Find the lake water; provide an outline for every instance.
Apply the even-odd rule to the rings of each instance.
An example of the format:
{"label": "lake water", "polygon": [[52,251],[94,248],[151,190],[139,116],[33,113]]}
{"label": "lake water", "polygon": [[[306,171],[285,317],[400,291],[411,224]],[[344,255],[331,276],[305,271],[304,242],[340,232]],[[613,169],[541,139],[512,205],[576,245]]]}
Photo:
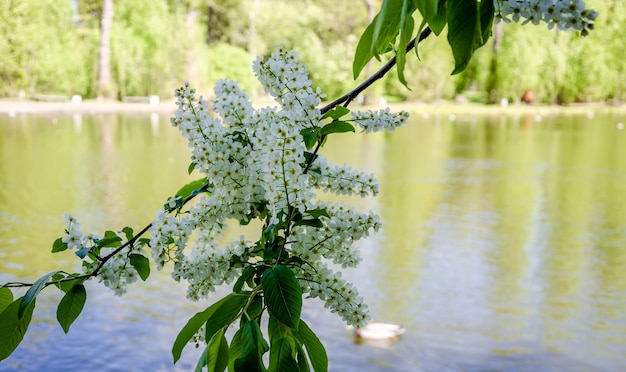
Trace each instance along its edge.
{"label": "lake water", "polygon": [[[389,135],[360,136],[344,134],[332,138],[324,149],[328,157],[377,174],[382,190],[378,199],[347,199],[364,211],[371,209],[382,215],[384,230],[361,244],[363,261],[359,268],[343,272],[364,295],[374,319],[403,324],[407,333],[397,342],[356,342],[339,318],[325,311],[318,300],[305,301],[303,316],[325,344],[333,371],[626,371],[626,131],[617,127],[626,121],[624,113],[592,111],[577,113],[470,114],[440,115],[419,111],[409,125]],[[130,225],[138,230],[151,220],[157,208],[186,181],[189,151],[184,140],[169,126],[167,114],[78,115],[61,115],[0,117],[0,281],[31,281],[54,269],[78,270],[78,260],[69,252],[50,255],[51,243],[64,232],[63,213],[70,212],[80,220],[85,231],[102,231]],[[61,293],[50,287],[40,295],[33,321],[23,342],[10,358],[0,363],[0,371],[171,371],[192,369],[200,352],[190,345],[177,365],[172,365],[170,348],[179,330],[192,315],[208,306],[210,302],[192,303],[184,299],[185,287],[170,280],[167,272],[153,272],[148,282],[135,284],[123,298],[94,282],[89,282],[87,306],[66,336],[54,316]]]}

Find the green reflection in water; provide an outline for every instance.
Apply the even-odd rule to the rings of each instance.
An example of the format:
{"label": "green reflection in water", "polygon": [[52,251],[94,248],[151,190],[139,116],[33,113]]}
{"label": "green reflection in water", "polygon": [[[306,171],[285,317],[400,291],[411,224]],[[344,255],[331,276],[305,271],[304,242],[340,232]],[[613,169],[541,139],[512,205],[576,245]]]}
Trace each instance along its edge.
{"label": "green reflection in water", "polygon": [[[413,360],[417,348],[438,344],[452,358],[469,353],[473,358],[549,352],[564,354],[570,359],[595,358],[601,367],[626,367],[623,351],[626,346],[626,131],[614,126],[625,118],[605,114],[537,117],[524,115],[459,115],[455,118],[416,115],[410,124],[389,135],[358,136],[343,134],[331,137],[322,153],[330,158],[376,174],[381,184],[380,198],[342,198],[324,194],[321,198],[346,201],[363,211],[373,209],[382,215],[384,226],[381,235],[362,243],[364,265],[348,274],[368,300],[374,318],[400,322],[408,328],[406,340],[395,347],[405,360]],[[186,175],[189,151],[185,142],[164,116],[101,115],[97,116],[24,116],[0,119],[0,280],[32,279],[50,270],[78,264],[72,254],[50,255],[50,243],[63,232],[63,214],[69,211],[79,218],[86,232],[120,228],[127,224],[139,228],[149,222],[158,206],[182,184],[196,177]],[[151,295],[138,301],[157,305],[164,300],[158,296],[164,276],[146,290]],[[319,324],[322,333],[338,333]],[[423,365],[438,365],[433,359]]]}

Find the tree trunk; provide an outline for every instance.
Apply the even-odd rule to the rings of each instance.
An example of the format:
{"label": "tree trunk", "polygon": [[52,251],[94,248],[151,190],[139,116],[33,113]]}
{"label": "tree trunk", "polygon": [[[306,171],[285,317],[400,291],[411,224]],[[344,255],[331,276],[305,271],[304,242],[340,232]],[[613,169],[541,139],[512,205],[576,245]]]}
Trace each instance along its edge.
{"label": "tree trunk", "polygon": [[103,0],[102,7],[102,15],[100,31],[99,53],[98,60],[98,72],[97,91],[98,99],[109,98],[111,97],[111,76],[110,45],[113,16],[113,0]]}

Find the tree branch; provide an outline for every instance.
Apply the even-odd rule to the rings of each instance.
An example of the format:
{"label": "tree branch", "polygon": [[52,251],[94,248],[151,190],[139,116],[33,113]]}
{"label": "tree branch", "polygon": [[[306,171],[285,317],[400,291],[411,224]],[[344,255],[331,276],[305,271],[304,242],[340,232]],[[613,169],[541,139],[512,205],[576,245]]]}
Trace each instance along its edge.
{"label": "tree branch", "polygon": [[[349,105],[358,95],[370,86],[376,81],[383,77],[396,63],[396,58],[395,56],[375,73],[354,89],[343,96],[339,98],[322,108],[321,111],[322,115],[331,109],[345,102],[345,106]],[[420,42],[427,38],[432,33],[431,28],[427,27],[420,33],[419,37],[414,38],[407,44],[406,51],[407,53],[415,47]]]}

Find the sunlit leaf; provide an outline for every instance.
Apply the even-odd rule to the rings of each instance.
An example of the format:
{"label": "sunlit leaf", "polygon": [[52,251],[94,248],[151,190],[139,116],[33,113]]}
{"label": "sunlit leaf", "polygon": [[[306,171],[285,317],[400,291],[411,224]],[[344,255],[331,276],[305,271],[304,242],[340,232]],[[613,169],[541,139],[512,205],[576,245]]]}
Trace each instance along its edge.
{"label": "sunlit leaf", "polygon": [[[203,311],[196,314],[191,318],[181,330],[177,336],[172,348],[172,352],[174,363],[176,363],[180,358],[182,351],[192,337],[207,321],[210,318],[224,306],[227,311],[230,307],[224,305],[230,302],[235,302],[239,303],[243,301],[239,306],[240,310],[247,298],[247,296],[231,293]],[[218,320],[224,316],[219,315],[214,319]],[[220,327],[211,334],[211,337],[218,329],[223,327]]]}
{"label": "sunlit leaf", "polygon": [[35,307],[36,299],[34,298],[27,306],[21,317],[18,314],[20,308],[24,297],[20,297],[7,306],[0,314],[0,360],[4,360],[15,350],[22,340],[27,330],[32,317],[32,313]]}
{"label": "sunlit leaf", "polygon": [[225,327],[235,320],[240,311],[249,299],[249,295],[245,294],[239,294],[231,293],[215,304],[211,307],[215,307],[215,311],[207,318],[206,327],[205,339],[210,340],[216,332]]}
{"label": "sunlit leaf", "polygon": [[1,314],[12,301],[13,303],[13,295],[12,291],[8,288],[7,287],[4,287],[0,288],[0,312]]}
{"label": "sunlit leaf", "polygon": [[55,240],[53,244],[52,251],[50,252],[55,253],[60,252],[65,250],[69,248],[68,247],[67,243],[63,242],[62,239],[63,238],[59,238]]}
{"label": "sunlit leaf", "polygon": [[209,372],[222,372],[227,368],[229,360],[229,348],[228,343],[224,335],[224,331],[222,328],[212,337],[208,344],[206,352],[206,365]]}
{"label": "sunlit leaf", "polygon": [[355,130],[353,126],[349,123],[342,121],[334,121],[322,127],[320,133],[322,135],[327,135],[333,133],[351,132],[355,132]]}
{"label": "sunlit leaf", "polygon": [[275,340],[272,344],[270,349],[269,370],[271,372],[291,372],[299,370],[298,365],[295,359],[296,353],[295,340],[291,337],[282,337]]}
{"label": "sunlit leaf", "polygon": [[22,301],[20,302],[17,314],[18,319],[21,319],[26,311],[37,296],[51,277],[55,274],[61,272],[61,270],[56,270],[45,275],[36,281],[28,290],[22,298]]}
{"label": "sunlit leaf", "polygon": [[60,302],[57,309],[57,319],[65,333],[68,333],[70,326],[80,314],[86,301],[87,295],[84,285],[78,284],[72,287],[65,295]]}
{"label": "sunlit leaf", "polygon": [[455,63],[455,67],[452,74],[456,74],[462,72],[468,64],[475,49],[475,45],[474,40],[479,23],[478,12],[478,6],[476,1],[458,0],[448,0],[447,5],[448,27],[448,33],[447,38],[453,53]]}
{"label": "sunlit leaf", "polygon": [[316,372],[324,372],[328,370],[328,358],[324,347],[320,340],[304,321],[300,320],[299,329],[298,327],[297,333],[299,340],[304,343],[306,349],[313,368]]}
{"label": "sunlit leaf", "polygon": [[329,110],[323,115],[322,119],[329,118],[338,119],[347,114],[351,112],[348,108],[341,106],[335,106],[335,107]]}
{"label": "sunlit leaf", "polygon": [[137,272],[142,280],[145,281],[149,277],[150,271],[150,264],[148,258],[140,254],[130,254],[130,262]]}
{"label": "sunlit leaf", "polygon": [[302,291],[299,283],[294,273],[287,266],[278,265],[269,269],[264,272],[261,279],[267,307],[270,315],[275,316],[279,321],[292,328],[297,328],[299,323],[302,305]]}
{"label": "sunlit leaf", "polygon": [[183,201],[195,194],[204,190],[206,186],[207,182],[207,178],[202,178],[197,180],[192,181],[185,185],[180,189],[178,191],[175,195],[181,197]]}

